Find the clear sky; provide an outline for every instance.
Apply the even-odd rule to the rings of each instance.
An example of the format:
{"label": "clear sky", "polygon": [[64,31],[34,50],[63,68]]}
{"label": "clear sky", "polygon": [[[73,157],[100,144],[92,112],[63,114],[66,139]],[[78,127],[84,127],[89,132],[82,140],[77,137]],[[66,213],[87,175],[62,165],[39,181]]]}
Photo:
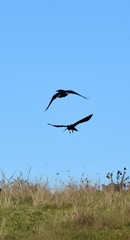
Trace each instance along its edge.
{"label": "clear sky", "polygon": [[[130,1],[111,0],[107,1],[67,0],[63,1],[59,0],[36,0],[8,1],[0,1],[0,167],[8,178],[15,172],[19,173],[20,170],[26,178],[31,167],[31,178],[48,178],[52,181],[57,177],[56,173],[60,173],[59,177],[63,180],[67,180],[69,174],[73,179],[79,179],[84,172],[90,181],[100,180],[105,181],[107,172],[113,172],[115,175],[117,170],[122,170],[126,166],[128,175],[130,175]],[[90,121],[77,126],[79,131],[71,134],[67,131],[63,132],[63,128],[53,128],[46,123],[59,124],[70,124],[90,114],[94,114]],[[89,101],[74,95],[70,95],[65,98],[55,100],[46,112],[43,111],[47,106],[51,98],[57,89],[71,89],[89,98]]]}

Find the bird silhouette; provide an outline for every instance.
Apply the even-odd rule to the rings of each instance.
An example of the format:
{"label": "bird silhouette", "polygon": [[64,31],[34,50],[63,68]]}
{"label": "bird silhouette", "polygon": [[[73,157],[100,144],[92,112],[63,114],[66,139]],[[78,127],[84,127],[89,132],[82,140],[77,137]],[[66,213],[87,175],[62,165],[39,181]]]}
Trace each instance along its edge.
{"label": "bird silhouette", "polygon": [[85,99],[89,99],[87,98],[72,90],[64,90],[60,89],[55,91],[58,92],[54,95],[53,96],[50,101],[46,109],[45,108],[45,112],[50,106],[53,101],[57,98],[61,98],[65,97],[69,94],[75,94]]}
{"label": "bird silhouette", "polygon": [[67,128],[63,131],[68,130],[69,130],[70,134],[72,130],[72,132],[75,131],[79,131],[74,127],[79,124],[90,120],[93,115],[92,113],[91,115],[87,116],[84,118],[72,124],[68,125],[55,125],[48,123],[48,125],[50,125],[54,127],[65,127]]}

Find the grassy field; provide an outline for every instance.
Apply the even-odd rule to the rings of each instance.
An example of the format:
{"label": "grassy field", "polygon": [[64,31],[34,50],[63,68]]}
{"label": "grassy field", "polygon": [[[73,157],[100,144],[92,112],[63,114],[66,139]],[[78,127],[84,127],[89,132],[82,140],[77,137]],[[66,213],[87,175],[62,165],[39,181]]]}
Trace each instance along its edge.
{"label": "grassy field", "polygon": [[41,182],[33,183],[29,181],[18,178],[7,183],[3,177],[1,182],[0,203],[0,240],[4,239],[9,240],[29,240],[33,239],[38,240],[90,240],[130,240],[130,191],[115,191],[110,189],[102,190],[95,186],[89,186],[83,182],[80,184],[71,183],[63,186],[60,190],[51,191],[46,183],[42,184]]}

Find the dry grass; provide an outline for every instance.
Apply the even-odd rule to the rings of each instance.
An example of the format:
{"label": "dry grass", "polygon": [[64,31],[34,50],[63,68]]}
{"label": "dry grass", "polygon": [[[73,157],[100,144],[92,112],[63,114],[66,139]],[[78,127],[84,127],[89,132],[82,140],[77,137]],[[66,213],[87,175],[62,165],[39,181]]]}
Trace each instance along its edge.
{"label": "dry grass", "polygon": [[89,186],[83,182],[80,185],[72,182],[66,185],[63,185],[60,190],[51,191],[47,182],[37,182],[33,183],[28,180],[23,180],[22,175],[14,180],[13,177],[8,182],[2,175],[0,198],[0,239],[13,240],[21,239],[52,240],[67,240],[86,239],[113,240],[130,239],[130,191],[103,191],[94,186]]}

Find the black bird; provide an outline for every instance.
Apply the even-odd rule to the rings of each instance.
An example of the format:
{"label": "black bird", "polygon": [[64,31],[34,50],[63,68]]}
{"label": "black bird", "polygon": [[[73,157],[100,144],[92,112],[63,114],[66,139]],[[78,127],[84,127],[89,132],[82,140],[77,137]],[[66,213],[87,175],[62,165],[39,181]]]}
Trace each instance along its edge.
{"label": "black bird", "polygon": [[64,90],[60,89],[55,91],[58,92],[54,95],[53,96],[50,101],[46,109],[44,110],[46,111],[54,100],[57,98],[60,98],[65,97],[69,94],[75,94],[86,99],[89,99],[85,97],[72,90]]}
{"label": "black bird", "polygon": [[47,124],[55,127],[65,127],[67,128],[63,131],[68,130],[70,131],[68,132],[79,131],[74,127],[79,124],[90,120],[93,115],[94,114],[92,114],[88,116],[70,125],[54,125],[49,123]]}

